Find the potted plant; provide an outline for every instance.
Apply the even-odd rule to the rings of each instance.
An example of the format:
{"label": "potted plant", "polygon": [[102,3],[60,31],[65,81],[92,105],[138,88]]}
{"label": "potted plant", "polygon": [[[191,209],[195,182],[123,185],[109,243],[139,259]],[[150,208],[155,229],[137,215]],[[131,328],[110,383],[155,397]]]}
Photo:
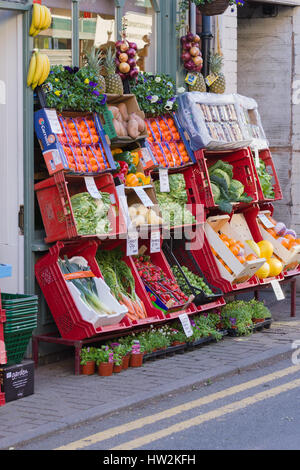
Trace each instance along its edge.
{"label": "potted plant", "polygon": [[171,330],[171,346],[174,346],[186,344],[187,338],[184,332],[174,328],[174,329]]}
{"label": "potted plant", "polygon": [[80,353],[80,357],[81,371],[83,375],[91,375],[95,373],[95,353],[96,349],[91,347],[86,347],[88,348],[82,348]]}
{"label": "potted plant", "polygon": [[132,344],[131,354],[130,359],[130,367],[141,367],[143,362],[143,354],[144,356],[143,350],[139,341],[138,340],[134,340]]}
{"label": "potted plant", "polygon": [[266,319],[270,319],[271,317],[271,313],[269,309],[264,305],[264,303],[253,299],[248,303],[251,307],[252,311],[252,322],[256,324],[256,323],[260,323],[265,321]]}
{"label": "potted plant", "polygon": [[122,356],[120,352],[118,352],[118,347],[116,347],[113,351],[113,373],[120,373],[122,370]]}
{"label": "potted plant", "polygon": [[98,348],[96,354],[96,364],[98,368],[98,374],[101,376],[108,376],[112,375],[114,363],[113,360],[113,351],[106,345],[102,345],[101,348]]}
{"label": "potted plant", "polygon": [[252,310],[251,306],[249,302],[241,301],[233,301],[224,306],[221,313],[223,322],[225,327],[229,332],[229,334],[233,332],[238,336],[251,334],[253,325],[252,320]]}

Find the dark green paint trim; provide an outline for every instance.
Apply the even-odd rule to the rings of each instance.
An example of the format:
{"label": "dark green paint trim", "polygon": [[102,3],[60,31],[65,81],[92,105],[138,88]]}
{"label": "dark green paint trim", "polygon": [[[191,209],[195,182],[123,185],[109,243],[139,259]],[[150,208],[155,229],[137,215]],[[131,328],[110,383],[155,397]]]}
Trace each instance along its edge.
{"label": "dark green paint trim", "polygon": [[4,10],[17,11],[23,12],[31,9],[32,2],[30,2],[26,4],[3,1],[0,1],[0,10]]}

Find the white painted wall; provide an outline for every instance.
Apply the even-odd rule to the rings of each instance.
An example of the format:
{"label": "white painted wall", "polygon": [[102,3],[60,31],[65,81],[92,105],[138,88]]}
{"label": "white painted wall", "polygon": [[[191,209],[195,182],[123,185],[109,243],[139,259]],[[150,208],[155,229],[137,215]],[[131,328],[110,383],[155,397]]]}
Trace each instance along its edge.
{"label": "white painted wall", "polygon": [[23,88],[22,33],[22,14],[4,11],[0,11],[0,102],[0,263],[13,265],[13,277],[6,279],[0,279],[0,289],[5,292],[16,293],[22,293],[24,286],[24,251],[23,236],[19,236],[18,221],[19,206],[23,203],[23,99],[22,92]]}

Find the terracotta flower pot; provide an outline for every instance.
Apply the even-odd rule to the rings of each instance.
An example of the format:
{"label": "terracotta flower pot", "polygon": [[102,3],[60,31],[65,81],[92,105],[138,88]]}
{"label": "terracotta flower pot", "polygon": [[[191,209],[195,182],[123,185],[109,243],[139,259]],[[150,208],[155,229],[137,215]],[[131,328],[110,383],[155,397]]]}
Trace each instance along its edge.
{"label": "terracotta flower pot", "polygon": [[122,365],[123,364],[119,365],[114,364],[113,369],[113,373],[120,373],[122,370]]}
{"label": "terracotta flower pot", "polygon": [[143,362],[143,353],[139,353],[141,354],[131,354],[130,359],[130,367],[141,367]]}
{"label": "terracotta flower pot", "polygon": [[98,374],[101,376],[108,376],[112,375],[113,370],[113,366],[114,366],[113,362],[108,362],[106,363],[100,363],[98,367]]}
{"label": "terracotta flower pot", "polygon": [[172,344],[172,346],[176,346],[186,344],[184,342],[176,341],[175,340]]}
{"label": "terracotta flower pot", "polygon": [[95,372],[95,361],[87,361],[87,363],[86,364],[81,366],[81,370],[83,375],[93,375]]}
{"label": "terracotta flower pot", "polygon": [[263,318],[254,318],[253,317],[252,322],[256,324],[256,323],[260,323],[266,320]]}
{"label": "terracotta flower pot", "polygon": [[123,370],[127,370],[129,366],[130,356],[130,354],[127,354],[127,355],[123,357],[122,364],[122,368]]}

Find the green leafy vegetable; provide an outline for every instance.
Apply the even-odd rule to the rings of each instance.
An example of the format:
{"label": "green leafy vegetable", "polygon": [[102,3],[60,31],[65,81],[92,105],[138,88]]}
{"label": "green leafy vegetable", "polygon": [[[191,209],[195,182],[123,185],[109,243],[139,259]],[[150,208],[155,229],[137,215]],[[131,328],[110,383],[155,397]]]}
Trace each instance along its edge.
{"label": "green leafy vegetable", "polygon": [[154,181],[155,190],[164,223],[172,226],[176,226],[195,223],[196,220],[192,213],[185,207],[188,201],[185,180],[183,174],[171,174],[169,177],[170,193],[160,193],[160,184],[159,180]]}
{"label": "green leafy vegetable", "polygon": [[81,235],[103,234],[108,233],[112,230],[108,217],[108,212],[111,206],[110,195],[104,192],[101,193],[101,199],[94,199],[89,193],[86,192],[82,193],[78,193],[71,197],[71,203],[78,234]]}
{"label": "green leafy vegetable", "polygon": [[259,168],[257,168],[257,172],[264,196],[264,197],[268,199],[272,199],[276,196],[275,195],[272,183],[272,175],[269,174],[266,168],[266,166],[263,160],[261,159],[259,160],[260,164]]}

